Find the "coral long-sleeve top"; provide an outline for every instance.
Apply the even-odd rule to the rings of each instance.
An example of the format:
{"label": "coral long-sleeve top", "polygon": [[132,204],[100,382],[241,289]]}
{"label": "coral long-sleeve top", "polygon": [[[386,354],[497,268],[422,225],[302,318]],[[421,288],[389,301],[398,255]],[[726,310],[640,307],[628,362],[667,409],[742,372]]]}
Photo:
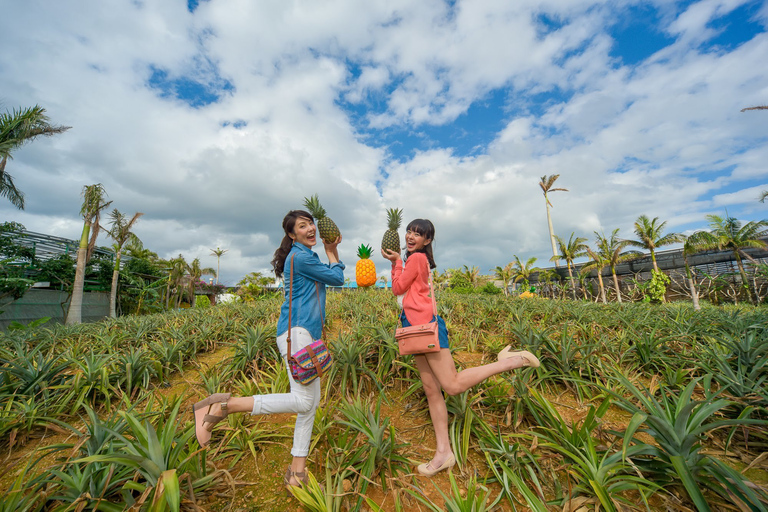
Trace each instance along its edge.
{"label": "coral long-sleeve top", "polygon": [[400,295],[407,293],[403,299],[403,310],[408,321],[413,325],[423,324],[431,322],[434,314],[430,293],[429,278],[430,270],[426,254],[417,251],[409,256],[404,268],[401,259],[393,263],[391,272],[392,290],[395,295]]}

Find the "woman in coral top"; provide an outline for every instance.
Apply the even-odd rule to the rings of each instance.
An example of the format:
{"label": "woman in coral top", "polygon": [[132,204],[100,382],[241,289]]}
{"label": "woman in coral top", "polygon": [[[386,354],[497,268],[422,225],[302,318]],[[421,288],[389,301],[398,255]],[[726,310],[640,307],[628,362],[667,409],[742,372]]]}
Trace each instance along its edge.
{"label": "woman in coral top", "polygon": [[441,390],[450,395],[457,395],[495,374],[528,366],[539,367],[539,360],[528,351],[512,351],[509,346],[499,353],[497,362],[457,372],[449,347],[448,335],[444,320],[439,316],[434,316],[430,288],[431,269],[436,268],[432,250],[435,228],[431,221],[424,219],[416,219],[408,224],[405,238],[406,246],[406,262],[405,269],[399,253],[382,249],[383,256],[392,262],[391,279],[394,294],[402,297],[402,313],[400,319],[404,327],[437,321],[438,326],[440,351],[416,355],[415,360],[428,401],[429,411],[436,437],[436,451],[432,460],[417,467],[417,471],[422,475],[431,476],[454,465],[455,459],[449,441],[447,408]]}

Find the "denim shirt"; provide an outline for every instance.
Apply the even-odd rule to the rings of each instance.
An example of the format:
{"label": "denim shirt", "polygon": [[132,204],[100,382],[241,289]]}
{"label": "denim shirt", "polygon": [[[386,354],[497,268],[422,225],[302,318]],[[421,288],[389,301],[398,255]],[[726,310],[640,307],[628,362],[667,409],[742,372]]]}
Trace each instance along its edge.
{"label": "denim shirt", "polygon": [[[329,265],[321,262],[318,255],[308,247],[295,242],[285,261],[283,275],[285,300],[282,306],[277,326],[277,337],[285,334],[288,329],[289,297],[291,286],[291,257],[294,261],[293,282],[293,301],[291,323],[291,327],[301,327],[307,329],[313,339],[321,338],[325,311],[326,285],[339,286],[344,284],[344,264],[340,262]],[[318,283],[319,304],[315,284]]]}

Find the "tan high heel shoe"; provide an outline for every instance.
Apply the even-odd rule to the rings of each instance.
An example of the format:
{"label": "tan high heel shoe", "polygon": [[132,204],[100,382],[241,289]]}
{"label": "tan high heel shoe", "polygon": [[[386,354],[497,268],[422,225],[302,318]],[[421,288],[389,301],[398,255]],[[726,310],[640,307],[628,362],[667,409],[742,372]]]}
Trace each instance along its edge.
{"label": "tan high heel shoe", "polygon": [[309,478],[308,473],[306,469],[302,472],[298,472],[292,471],[290,467],[288,467],[285,475],[284,476],[284,483],[287,492],[289,496],[292,496],[291,487],[297,487],[291,484],[291,477],[295,478],[300,482],[299,486],[303,488],[307,486],[309,482]]}
{"label": "tan high heel shoe", "polygon": [[497,360],[501,361],[501,360],[519,356],[524,360],[524,366],[529,366],[535,368],[540,367],[540,362],[538,358],[534,355],[528,351],[523,350],[521,351],[511,351],[511,345],[507,345],[497,356]]}
{"label": "tan high heel shoe", "polygon": [[[201,447],[205,447],[209,444],[213,427],[228,416],[228,410],[227,403],[232,393],[216,393],[193,405],[193,412],[195,419],[195,431],[197,439]],[[210,415],[212,406],[219,402],[221,406],[221,411],[220,415]]]}

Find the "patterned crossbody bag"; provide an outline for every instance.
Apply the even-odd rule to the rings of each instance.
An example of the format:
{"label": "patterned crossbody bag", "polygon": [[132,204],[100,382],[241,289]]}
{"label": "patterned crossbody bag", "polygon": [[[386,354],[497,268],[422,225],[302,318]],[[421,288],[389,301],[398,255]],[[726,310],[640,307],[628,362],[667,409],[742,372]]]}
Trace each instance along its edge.
{"label": "patterned crossbody bag", "polygon": [[[292,297],[293,270],[294,264],[294,256],[291,257],[291,267],[289,283],[289,310],[287,344],[287,358],[292,377],[297,382],[304,385],[308,385],[318,377],[323,375],[331,365],[332,361],[331,355],[322,338],[315,341],[308,346],[292,354],[291,343]],[[319,287],[315,281],[316,296],[320,308]]]}

